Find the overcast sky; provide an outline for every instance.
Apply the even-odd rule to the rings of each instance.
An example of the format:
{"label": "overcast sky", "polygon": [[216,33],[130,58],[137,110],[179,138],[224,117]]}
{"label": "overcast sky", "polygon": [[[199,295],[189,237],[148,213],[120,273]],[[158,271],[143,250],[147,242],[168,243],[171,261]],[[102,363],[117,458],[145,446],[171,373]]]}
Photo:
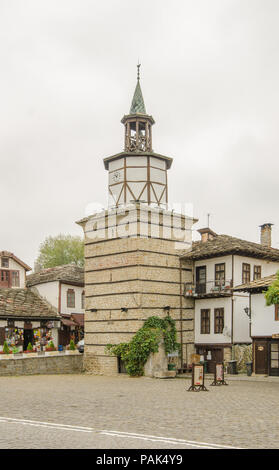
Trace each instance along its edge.
{"label": "overcast sky", "polygon": [[207,213],[211,213],[210,224],[212,230],[259,242],[259,224],[273,222],[273,247],[279,248],[278,177],[279,50],[279,0],[110,0],[0,0],[0,75],[1,237],[0,249],[10,251],[33,267],[40,243],[49,235],[65,233],[82,235],[82,229],[74,223],[84,216],[87,204],[93,201],[105,204],[107,193],[107,174],[103,165],[103,158],[122,151],[124,130],[120,120],[129,110],[136,83],[136,66],[139,58],[141,65],[141,84],[147,112],[154,116],[153,137],[153,151],[173,157],[173,165],[169,172],[169,201],[193,203],[198,228],[207,226]]}

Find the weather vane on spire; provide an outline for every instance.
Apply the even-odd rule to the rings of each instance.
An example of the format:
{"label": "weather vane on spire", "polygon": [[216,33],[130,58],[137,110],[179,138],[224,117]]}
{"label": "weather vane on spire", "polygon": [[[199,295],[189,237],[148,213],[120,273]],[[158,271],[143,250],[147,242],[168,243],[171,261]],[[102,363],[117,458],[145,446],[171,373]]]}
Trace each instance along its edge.
{"label": "weather vane on spire", "polygon": [[137,72],[137,80],[141,79],[140,78],[140,67],[141,65],[138,60],[137,69],[138,69]]}

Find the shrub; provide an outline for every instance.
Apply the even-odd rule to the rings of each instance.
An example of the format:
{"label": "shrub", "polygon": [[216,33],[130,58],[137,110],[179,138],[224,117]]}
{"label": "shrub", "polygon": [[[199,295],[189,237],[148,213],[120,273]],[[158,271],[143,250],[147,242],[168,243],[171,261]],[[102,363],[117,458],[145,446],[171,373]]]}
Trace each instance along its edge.
{"label": "shrub", "polygon": [[176,329],[174,320],[169,315],[163,319],[153,316],[148,318],[129,343],[122,343],[118,345],[107,344],[106,351],[111,355],[119,356],[123,361],[128,374],[132,376],[140,376],[144,374],[144,365],[149,357],[150,353],[158,352],[160,341],[163,337],[166,355],[167,354],[180,349],[180,345],[176,341]]}
{"label": "shrub", "polygon": [[76,349],[75,344],[73,340],[70,340],[70,345],[69,349],[71,350],[75,350]]}
{"label": "shrub", "polygon": [[31,343],[32,342],[29,342],[27,347],[27,351],[33,351],[33,347]]}
{"label": "shrub", "polygon": [[10,352],[9,346],[8,345],[6,341],[4,341],[3,348],[3,353],[5,354],[9,354]]}
{"label": "shrub", "polygon": [[56,349],[53,342],[54,341],[50,341],[49,345],[48,343],[48,348],[46,349],[55,350]]}

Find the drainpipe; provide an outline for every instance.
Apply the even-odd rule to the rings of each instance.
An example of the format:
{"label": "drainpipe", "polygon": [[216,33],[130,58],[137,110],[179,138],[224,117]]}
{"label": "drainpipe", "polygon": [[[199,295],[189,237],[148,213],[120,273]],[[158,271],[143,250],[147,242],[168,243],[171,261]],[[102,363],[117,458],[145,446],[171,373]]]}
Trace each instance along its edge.
{"label": "drainpipe", "polygon": [[180,285],[180,331],[181,339],[180,337],[181,349],[181,369],[183,366],[183,350],[182,325],[182,286],[182,261],[180,258],[179,263],[180,263],[179,267]]}
{"label": "drainpipe", "polygon": [[[233,293],[232,292],[231,307],[231,335],[232,353],[232,360],[236,359],[235,358],[235,353],[233,341],[234,341],[234,301]],[[232,287],[234,287],[234,256],[232,253]]]}

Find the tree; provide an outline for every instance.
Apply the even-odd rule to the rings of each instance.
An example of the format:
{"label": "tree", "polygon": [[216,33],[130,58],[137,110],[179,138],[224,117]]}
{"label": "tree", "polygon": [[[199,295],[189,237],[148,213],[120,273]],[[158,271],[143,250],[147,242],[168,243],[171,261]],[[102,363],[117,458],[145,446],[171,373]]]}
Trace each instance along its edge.
{"label": "tree", "polygon": [[55,237],[49,236],[40,244],[38,257],[35,262],[35,271],[38,271],[42,269],[68,264],[75,264],[81,268],[84,264],[84,246],[82,238],[78,236],[65,235],[61,234]]}
{"label": "tree", "polygon": [[279,270],[277,273],[277,278],[269,287],[265,294],[266,304],[268,306],[275,304],[279,304]]}

